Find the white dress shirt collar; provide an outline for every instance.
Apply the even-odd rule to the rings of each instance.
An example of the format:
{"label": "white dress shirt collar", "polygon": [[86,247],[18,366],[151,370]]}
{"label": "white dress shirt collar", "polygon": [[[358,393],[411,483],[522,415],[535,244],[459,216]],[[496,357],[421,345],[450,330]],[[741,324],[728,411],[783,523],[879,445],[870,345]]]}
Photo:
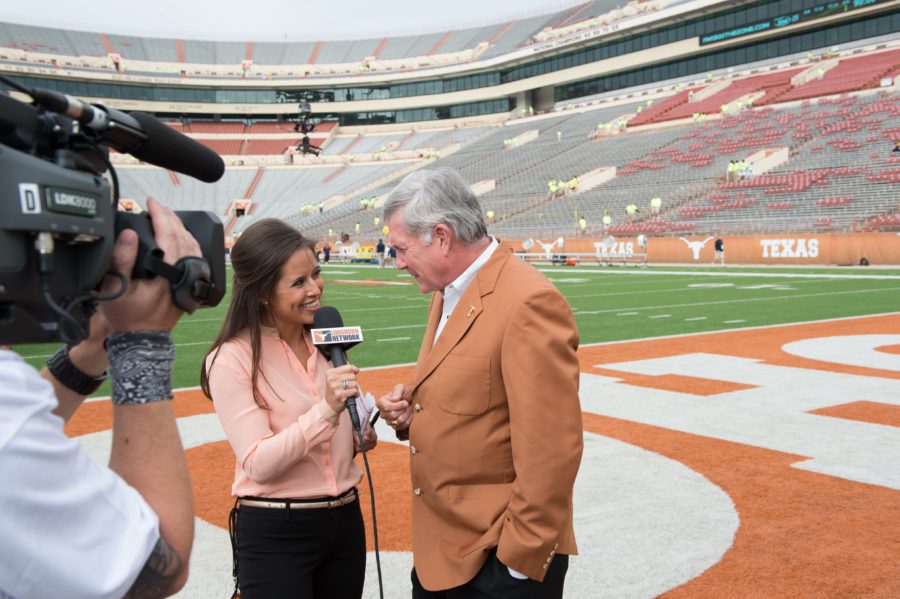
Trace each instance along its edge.
{"label": "white dress shirt collar", "polygon": [[446,323],[468,286],[475,277],[478,272],[487,262],[499,246],[499,243],[496,238],[491,237],[491,242],[485,249],[460,276],[444,288],[443,293],[443,308],[441,317],[435,335],[435,342],[440,335]]}

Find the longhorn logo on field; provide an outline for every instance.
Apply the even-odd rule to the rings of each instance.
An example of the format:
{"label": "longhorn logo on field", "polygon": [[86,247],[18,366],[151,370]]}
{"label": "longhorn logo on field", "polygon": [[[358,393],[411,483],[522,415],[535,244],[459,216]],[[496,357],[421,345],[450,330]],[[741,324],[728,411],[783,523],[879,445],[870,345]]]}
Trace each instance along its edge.
{"label": "longhorn logo on field", "polygon": [[711,235],[702,241],[690,241],[682,236],[678,238],[685,243],[691,251],[693,256],[693,260],[698,261],[700,258],[700,253],[706,243],[713,239]]}

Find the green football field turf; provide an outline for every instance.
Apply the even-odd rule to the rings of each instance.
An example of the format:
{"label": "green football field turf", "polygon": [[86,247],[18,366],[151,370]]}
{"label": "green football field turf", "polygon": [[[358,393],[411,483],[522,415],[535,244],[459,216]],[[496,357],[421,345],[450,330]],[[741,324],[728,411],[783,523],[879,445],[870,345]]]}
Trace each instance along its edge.
{"label": "green football field turf", "polygon": [[[576,267],[538,266],[569,299],[578,323],[582,344],[644,338],[893,312],[900,310],[900,269],[836,268],[832,269],[712,267]],[[428,300],[405,272],[366,265],[328,264],[322,266],[326,283],[323,303],[339,308],[346,325],[357,325],[363,328],[364,342],[349,353],[350,361],[363,368],[414,362],[424,330]],[[182,319],[173,334],[178,349],[173,381],[174,387],[192,387],[199,384],[199,366],[223,320],[231,289],[218,308],[202,309]],[[51,345],[23,345],[13,348],[39,369],[56,347]],[[109,391],[106,383],[96,395],[107,395]]]}

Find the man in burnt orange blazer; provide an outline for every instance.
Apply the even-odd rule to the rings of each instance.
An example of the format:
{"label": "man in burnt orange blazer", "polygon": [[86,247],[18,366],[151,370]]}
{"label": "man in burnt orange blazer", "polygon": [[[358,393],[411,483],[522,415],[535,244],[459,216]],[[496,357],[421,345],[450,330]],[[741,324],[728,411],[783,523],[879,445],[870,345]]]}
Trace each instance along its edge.
{"label": "man in burnt orange blazer", "polygon": [[423,293],[433,292],[426,331],[412,385],[399,385],[377,401],[384,417],[410,445],[414,599],[536,598],[561,598],[569,556],[577,553],[573,527],[573,487],[582,454],[583,438],[578,390],[577,329],[568,302],[544,276],[489,236],[478,202],[468,185],[454,169],[421,170],[408,175],[387,198],[384,209],[391,245],[397,249],[396,265],[414,277]]}

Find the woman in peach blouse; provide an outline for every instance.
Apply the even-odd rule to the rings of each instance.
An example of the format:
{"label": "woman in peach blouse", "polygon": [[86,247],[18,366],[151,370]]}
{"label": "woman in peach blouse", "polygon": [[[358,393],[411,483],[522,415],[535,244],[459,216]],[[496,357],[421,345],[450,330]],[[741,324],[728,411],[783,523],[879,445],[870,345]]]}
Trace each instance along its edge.
{"label": "woman in peach blouse", "polygon": [[[324,285],[313,242],[282,220],[264,219],[246,228],[231,252],[234,273],[233,296],[221,331],[207,355],[201,374],[201,387],[212,402],[237,460],[232,493],[238,498],[231,516],[236,585],[243,599],[287,597],[357,599],[362,595],[366,558],[365,533],[356,487],[363,474],[353,461],[356,440],[343,402],[358,392],[358,368],[350,364],[335,368],[313,347],[309,330],[321,302]],[[367,448],[375,447],[375,432],[368,426],[364,432]]]}

